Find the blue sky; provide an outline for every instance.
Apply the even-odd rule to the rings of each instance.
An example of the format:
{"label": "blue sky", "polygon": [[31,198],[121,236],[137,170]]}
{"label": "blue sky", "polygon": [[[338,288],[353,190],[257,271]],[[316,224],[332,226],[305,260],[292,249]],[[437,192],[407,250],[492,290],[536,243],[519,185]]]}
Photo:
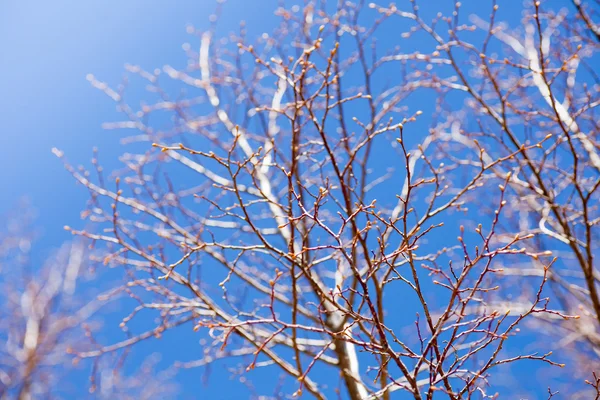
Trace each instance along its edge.
{"label": "blue sky", "polygon": [[[52,2],[38,1],[0,1],[0,47],[3,53],[0,59],[0,103],[1,115],[0,184],[10,194],[0,197],[0,211],[7,211],[21,196],[28,196],[39,211],[39,222],[47,234],[46,245],[57,245],[67,237],[62,231],[62,225],[77,222],[79,210],[86,198],[86,192],[77,189],[72,179],[51,152],[52,147],[63,149],[74,164],[86,163],[90,160],[93,147],[97,145],[108,170],[117,165],[116,158],[121,152],[118,133],[102,131],[101,123],[116,119],[115,106],[101,93],[90,86],[85,78],[88,72],[111,84],[118,84],[124,75],[124,63],[138,64],[151,70],[166,64],[183,65],[187,61],[180,46],[191,39],[185,29],[188,24],[203,26],[215,9],[213,0],[167,2],[163,1],[74,1],[61,0]],[[230,1],[223,23],[235,27],[240,19],[259,22],[259,14],[243,12],[243,0]]]}
{"label": "blue sky", "polygon": [[[207,27],[208,16],[216,9],[214,0],[149,1],[145,0],[56,0],[52,1],[0,0],[0,189],[0,213],[8,212],[22,196],[29,198],[39,215],[37,222],[43,232],[37,248],[40,259],[72,236],[63,230],[63,225],[80,226],[79,213],[88,197],[86,190],[78,186],[51,152],[52,147],[59,147],[73,164],[89,164],[93,147],[99,147],[102,164],[109,171],[118,167],[118,156],[123,153],[118,131],[103,131],[101,123],[118,119],[114,104],[103,94],[90,86],[84,77],[91,72],[99,79],[115,85],[123,78],[125,63],[137,64],[149,70],[167,65],[184,66],[187,60],[181,46],[187,41],[196,46],[195,38],[186,33],[186,25],[192,24],[200,28]],[[219,26],[222,32],[236,29],[240,20],[247,21],[250,36],[255,36],[277,22],[272,12],[278,3],[274,0],[228,0]],[[236,399],[235,388],[242,389],[242,384],[231,386],[226,369],[213,370],[208,390],[197,381],[197,371],[184,373],[180,381],[184,398],[205,398]],[[198,337],[191,333],[175,339],[166,335],[166,343],[175,343],[166,359],[186,354],[189,349],[176,346],[183,337],[191,347],[198,342]],[[466,2],[469,10],[488,15],[489,2]],[[272,386],[272,379],[262,373],[255,381],[257,386],[265,388]],[[138,355],[152,353],[157,344],[150,342],[141,345]],[[413,108],[427,107],[425,98],[415,97]],[[504,16],[514,21],[519,15],[511,15],[510,7],[506,7]],[[88,383],[83,373],[79,378],[83,384]],[[532,383],[530,390],[539,390]],[[520,371],[530,372],[529,366]],[[542,396],[544,388],[536,394]]]}

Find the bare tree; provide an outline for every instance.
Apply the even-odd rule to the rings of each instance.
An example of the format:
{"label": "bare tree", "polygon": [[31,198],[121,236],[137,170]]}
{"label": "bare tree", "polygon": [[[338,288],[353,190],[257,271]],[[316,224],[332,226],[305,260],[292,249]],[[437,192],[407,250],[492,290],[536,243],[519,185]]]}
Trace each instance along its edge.
{"label": "bare tree", "polygon": [[[294,384],[296,396],[306,392],[316,398],[389,399],[399,390],[417,399],[493,397],[498,387],[493,370],[526,359],[558,367],[550,352],[562,349],[573,377],[560,391],[576,397],[586,377],[596,392],[599,348],[600,302],[596,261],[599,175],[597,54],[599,46],[593,7],[576,0],[555,11],[543,3],[525,1],[519,28],[501,21],[499,6],[491,0],[487,16],[468,15],[459,1],[447,9],[437,4],[412,1],[407,7],[345,2],[308,1],[276,8],[280,23],[273,33],[250,39],[244,25],[227,39],[215,37],[220,5],[210,30],[188,29],[198,40],[183,46],[190,60],[183,69],[170,66],[150,72],[129,64],[127,71],[148,86],[148,101],[137,106],[127,103],[128,79],[115,89],[89,75],[89,81],[115,101],[126,120],[106,124],[107,129],[134,129],[122,142],[136,145],[137,152],[123,154],[124,168],[107,178],[94,155],[95,174],[64,165],[92,195],[84,215],[96,228],[71,231],[94,241],[104,264],[123,267],[130,296],[140,303],[121,323],[128,330],[141,310],[156,310],[160,323],[124,341],[77,355],[91,357],[126,349],[138,342],[185,326],[210,334],[199,360],[179,360],[182,369],[203,366],[236,357],[245,369],[279,370]],[[529,353],[509,343],[524,330],[553,338]]]}
{"label": "bare tree", "polygon": [[[80,241],[64,245],[38,266],[35,262],[40,255],[33,253],[37,234],[34,223],[34,213],[28,204],[23,204],[1,222],[6,227],[0,234],[0,276],[2,287],[0,294],[2,305],[0,317],[0,399],[69,398],[78,391],[75,384],[66,383],[76,370],[72,353],[75,348],[89,348],[90,336],[100,328],[99,322],[92,319],[116,292],[112,290],[99,296],[84,296],[89,289],[81,290],[80,285],[86,286],[85,278],[88,274],[87,247]],[[168,396],[175,394],[176,386],[168,372],[155,373],[156,360],[149,358],[132,374],[124,374],[120,368],[125,360],[117,364],[112,360],[94,360],[94,373],[91,388],[99,399],[145,399]]]}

